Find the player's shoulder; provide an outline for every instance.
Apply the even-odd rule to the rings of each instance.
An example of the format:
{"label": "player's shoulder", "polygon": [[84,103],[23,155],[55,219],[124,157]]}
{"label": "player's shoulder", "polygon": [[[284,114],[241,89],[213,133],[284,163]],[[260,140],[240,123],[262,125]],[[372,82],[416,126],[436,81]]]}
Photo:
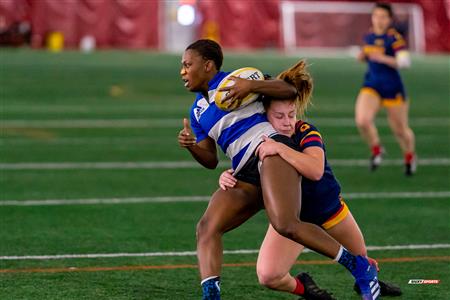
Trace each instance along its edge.
{"label": "player's shoulder", "polygon": [[394,28],[389,28],[386,33],[386,35],[390,38],[397,40],[403,39],[403,36]]}
{"label": "player's shoulder", "polygon": [[301,135],[305,135],[311,132],[312,131],[314,131],[318,132],[318,130],[312,123],[301,120],[298,120],[295,125],[295,129],[296,133]]}

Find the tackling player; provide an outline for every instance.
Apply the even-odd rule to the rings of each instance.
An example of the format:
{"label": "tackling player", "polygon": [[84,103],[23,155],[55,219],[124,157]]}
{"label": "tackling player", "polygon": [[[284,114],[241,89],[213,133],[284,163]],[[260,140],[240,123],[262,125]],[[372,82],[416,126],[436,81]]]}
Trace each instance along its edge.
{"label": "tackling player", "polygon": [[[302,206],[300,219],[320,226],[352,253],[367,256],[367,252],[363,236],[356,222],[344,201],[340,196],[341,189],[327,161],[324,142],[321,135],[315,126],[303,121],[297,121],[297,105],[294,100],[274,101],[267,99],[264,103],[268,120],[278,132],[292,138],[298,148],[292,149],[267,137],[264,142],[260,145],[257,151],[261,160],[270,155],[279,155],[298,170],[302,177],[301,187]],[[290,276],[289,271],[305,247],[279,235],[270,224],[260,249],[257,264],[257,275],[261,284],[272,289],[289,292],[298,295],[302,295],[304,299],[333,299],[326,291],[319,289],[309,275],[303,272],[294,277]],[[219,181],[220,187],[224,190],[233,188],[237,182],[232,169],[222,172]],[[401,290],[392,284],[379,281],[381,296],[401,296]],[[354,290],[358,290],[357,285]],[[300,115],[304,112],[300,111]]]}

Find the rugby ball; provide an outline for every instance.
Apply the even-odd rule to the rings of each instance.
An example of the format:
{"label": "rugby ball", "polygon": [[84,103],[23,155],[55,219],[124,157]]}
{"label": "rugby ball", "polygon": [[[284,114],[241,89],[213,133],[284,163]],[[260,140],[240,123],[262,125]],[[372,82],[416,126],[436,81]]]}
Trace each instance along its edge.
{"label": "rugby ball", "polygon": [[221,91],[222,88],[233,86],[236,82],[230,78],[233,76],[250,80],[264,80],[264,76],[262,72],[256,68],[250,67],[246,67],[235,70],[222,79],[218,86],[217,85],[216,91],[213,95],[214,101],[217,107],[223,110],[227,111],[231,111],[238,108],[243,107],[255,101],[260,95],[256,93],[252,93],[248,94],[245,98],[241,99],[233,99],[225,101],[224,100],[230,92],[228,91]]}

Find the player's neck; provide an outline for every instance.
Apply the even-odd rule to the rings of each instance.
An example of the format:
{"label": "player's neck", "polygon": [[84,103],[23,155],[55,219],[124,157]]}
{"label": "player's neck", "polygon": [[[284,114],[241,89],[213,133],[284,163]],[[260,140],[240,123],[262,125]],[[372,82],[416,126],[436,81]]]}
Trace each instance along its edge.
{"label": "player's neck", "polygon": [[387,29],[373,27],[373,30],[374,34],[378,35],[382,35],[386,33]]}

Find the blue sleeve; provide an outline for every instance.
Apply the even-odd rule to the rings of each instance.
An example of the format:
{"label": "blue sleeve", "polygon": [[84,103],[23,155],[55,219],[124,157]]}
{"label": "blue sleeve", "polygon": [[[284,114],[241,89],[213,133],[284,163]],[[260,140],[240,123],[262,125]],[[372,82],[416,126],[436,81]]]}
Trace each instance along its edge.
{"label": "blue sleeve", "polygon": [[314,125],[304,122],[301,124],[302,125],[297,127],[297,130],[300,138],[299,139],[299,146],[301,151],[302,151],[307,148],[310,147],[316,146],[321,148],[324,149],[324,147],[322,137],[320,133]]}
{"label": "blue sleeve", "polygon": [[192,130],[196,137],[196,142],[198,143],[203,140],[207,138],[209,136],[204,131],[194,114],[195,106],[196,108],[195,103],[191,110],[190,117],[190,122]]}

